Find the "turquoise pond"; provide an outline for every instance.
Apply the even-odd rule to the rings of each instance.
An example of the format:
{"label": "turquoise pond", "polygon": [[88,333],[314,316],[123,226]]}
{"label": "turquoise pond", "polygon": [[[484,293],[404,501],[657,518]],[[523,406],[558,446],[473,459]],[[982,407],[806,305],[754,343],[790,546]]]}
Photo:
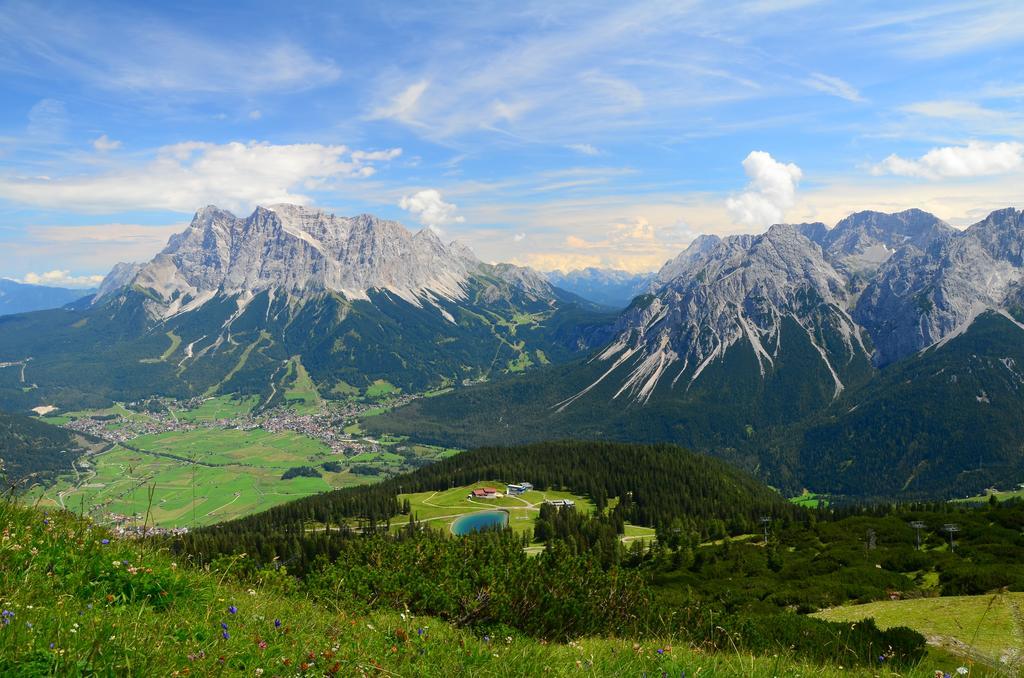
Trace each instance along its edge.
{"label": "turquoise pond", "polygon": [[490,528],[503,527],[507,525],[510,517],[506,511],[481,511],[461,517],[452,523],[452,531],[455,535],[462,536],[474,532]]}

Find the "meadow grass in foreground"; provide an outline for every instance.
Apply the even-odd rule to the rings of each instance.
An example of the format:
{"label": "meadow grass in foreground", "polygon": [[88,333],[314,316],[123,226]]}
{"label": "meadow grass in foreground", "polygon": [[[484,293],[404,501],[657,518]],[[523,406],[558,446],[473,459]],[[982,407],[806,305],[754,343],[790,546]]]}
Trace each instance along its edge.
{"label": "meadow grass in foreground", "polygon": [[107,675],[170,676],[196,675],[581,676],[855,676],[894,675],[933,676],[935,667],[925,665],[904,674],[891,673],[882,662],[875,670],[852,670],[835,665],[823,667],[796,662],[784,654],[757,658],[738,653],[708,654],[667,641],[589,638],[564,644],[549,644],[503,630],[484,632],[459,629],[435,619],[394,612],[354,616],[330,608],[329,601],[307,600],[284,573],[267,571],[251,588],[230,583],[228,573],[191,569],[149,543],[112,540],[106,532],[64,511],[43,511],[4,502],[0,505],[0,675],[43,676]]}

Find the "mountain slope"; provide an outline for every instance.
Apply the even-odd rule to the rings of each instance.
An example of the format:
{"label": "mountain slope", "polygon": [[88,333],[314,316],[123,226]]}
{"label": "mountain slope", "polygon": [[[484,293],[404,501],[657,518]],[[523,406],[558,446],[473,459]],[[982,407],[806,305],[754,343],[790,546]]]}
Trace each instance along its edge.
{"label": "mountain slope", "polygon": [[877,379],[829,411],[786,436],[794,438],[798,455],[794,463],[816,490],[841,494],[916,495],[963,495],[1024,477],[1024,340],[1024,323],[1013,316],[990,311],[979,315],[963,333],[942,344],[884,370]]}
{"label": "mountain slope", "polygon": [[107,284],[93,305],[0,319],[0,360],[24,365],[17,378],[0,371],[0,402],[17,409],[44,404],[65,406],[98,405],[113,399],[132,400],[155,394],[178,396],[239,392],[261,394],[268,405],[286,389],[287,363],[300,358],[322,394],[363,389],[380,379],[406,390],[420,390],[565,360],[605,340],[601,325],[607,322],[595,305],[554,287],[533,271],[508,265],[483,265],[459,244],[444,245],[428,228],[414,235],[398,224],[367,216],[344,218],[293,206],[273,206],[241,219],[211,206],[199,211],[188,229],[177,236],[148,265],[118,267],[109,277],[123,285]]}
{"label": "mountain slope", "polygon": [[0,315],[6,315],[48,309],[57,308],[93,294],[93,290],[72,289],[26,284],[6,279],[0,279]]}
{"label": "mountain slope", "polygon": [[66,472],[71,461],[82,454],[85,441],[78,436],[60,428],[30,418],[0,412],[0,458],[7,482],[17,485],[20,491],[35,483],[51,480],[57,472]]}

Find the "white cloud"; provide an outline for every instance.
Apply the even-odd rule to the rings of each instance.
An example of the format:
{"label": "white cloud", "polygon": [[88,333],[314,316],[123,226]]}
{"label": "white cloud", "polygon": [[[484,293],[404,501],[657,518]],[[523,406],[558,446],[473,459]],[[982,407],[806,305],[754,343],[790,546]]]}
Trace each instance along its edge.
{"label": "white cloud", "polygon": [[457,206],[444,201],[440,192],[435,189],[423,189],[411,195],[402,197],[399,203],[399,207],[412,213],[423,224],[437,231],[441,225],[451,223],[461,223],[465,221],[464,217],[456,215]]}
{"label": "white cloud", "polygon": [[585,155],[592,156],[600,155],[601,151],[593,145],[585,143],[580,143],[576,144],[570,144],[566,145],[566,148]]}
{"label": "white cloud", "polygon": [[103,134],[92,141],[92,144],[95,149],[100,152],[107,152],[121,148],[122,141],[110,139],[107,134]]}
{"label": "white cloud", "polygon": [[[252,35],[231,39],[223,31],[211,36],[205,36],[152,16],[69,6],[58,9],[45,7],[42,3],[9,3],[0,19],[0,43],[15,62],[29,64],[38,72],[48,67],[63,77],[74,76],[102,89],[128,91],[137,95],[168,93],[206,93],[220,97],[224,95],[305,90],[335,81],[342,73],[333,61],[315,55],[291,42],[261,36],[259,49],[252,49]],[[39,77],[45,80],[47,75],[40,72]]]}
{"label": "white cloud", "polygon": [[52,270],[39,274],[32,272],[27,273],[21,282],[28,284],[61,287],[92,287],[98,285],[102,281],[104,276],[100,275],[72,276],[68,270]]}
{"label": "white cloud", "polygon": [[795,163],[784,164],[777,161],[768,153],[763,151],[753,151],[743,160],[743,167],[750,181],[745,191],[739,195],[730,197],[726,201],[726,206],[731,216],[736,222],[753,227],[763,227],[782,221],[785,211],[794,205],[796,188],[802,176],[802,171]]}
{"label": "white cloud", "polygon": [[39,101],[29,110],[27,131],[29,136],[45,140],[54,140],[62,136],[68,124],[68,117],[64,101],[46,98]]}
{"label": "white cloud", "polygon": [[864,99],[856,88],[847,82],[837,77],[827,75],[820,73],[813,73],[810,78],[804,81],[806,85],[818,91],[853,102],[862,102]]}
{"label": "white cloud", "polygon": [[250,120],[256,121],[261,119],[263,114],[261,110],[256,109],[249,112],[248,116]]}
{"label": "white cloud", "polygon": [[513,235],[513,241],[517,243],[522,242],[526,237],[526,233],[520,232]]}
{"label": "white cloud", "polygon": [[407,86],[403,90],[392,97],[389,102],[374,109],[370,115],[370,119],[393,119],[407,123],[414,123],[418,105],[422,96],[431,83],[424,79]]}
{"label": "white cloud", "polygon": [[891,155],[871,169],[875,175],[889,174],[924,178],[934,180],[946,178],[960,178],[997,175],[1024,168],[1024,144],[1017,142],[1002,142],[996,143],[973,141],[964,146],[951,146],[935,148],[917,159],[907,159],[895,154]]}
{"label": "white cloud", "polygon": [[0,179],[0,196],[15,202],[44,206],[58,204],[65,209],[105,212],[139,209],[159,209],[190,213],[200,205],[215,204],[234,210],[247,210],[258,204],[271,204],[277,202],[310,203],[310,198],[298,191],[319,189],[331,180],[349,177],[366,177],[376,172],[372,162],[389,155],[393,158],[400,149],[370,153],[353,152],[347,146],[312,144],[275,145],[265,142],[233,142],[224,144],[190,141],[158,148],[150,162],[141,166],[125,167],[105,174],[68,176],[55,178]]}

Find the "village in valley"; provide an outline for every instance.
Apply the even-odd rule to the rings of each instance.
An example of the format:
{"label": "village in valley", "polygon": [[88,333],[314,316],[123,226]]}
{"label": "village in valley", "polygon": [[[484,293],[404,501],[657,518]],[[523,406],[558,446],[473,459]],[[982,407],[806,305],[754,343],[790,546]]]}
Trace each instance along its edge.
{"label": "village in valley", "polygon": [[73,471],[52,487],[35,489],[43,505],[54,505],[84,513],[124,537],[183,533],[194,527],[237,517],[310,494],[377,481],[459,452],[385,436],[371,437],[363,434],[358,422],[365,417],[409,402],[418,396],[395,392],[371,401],[318,399],[310,403],[288,403],[260,411],[256,398],[224,396],[199,397],[184,401],[157,397],[140,402],[118,403],[109,408],[65,413],[49,410],[41,418],[94,440],[90,450],[72,463]]}

